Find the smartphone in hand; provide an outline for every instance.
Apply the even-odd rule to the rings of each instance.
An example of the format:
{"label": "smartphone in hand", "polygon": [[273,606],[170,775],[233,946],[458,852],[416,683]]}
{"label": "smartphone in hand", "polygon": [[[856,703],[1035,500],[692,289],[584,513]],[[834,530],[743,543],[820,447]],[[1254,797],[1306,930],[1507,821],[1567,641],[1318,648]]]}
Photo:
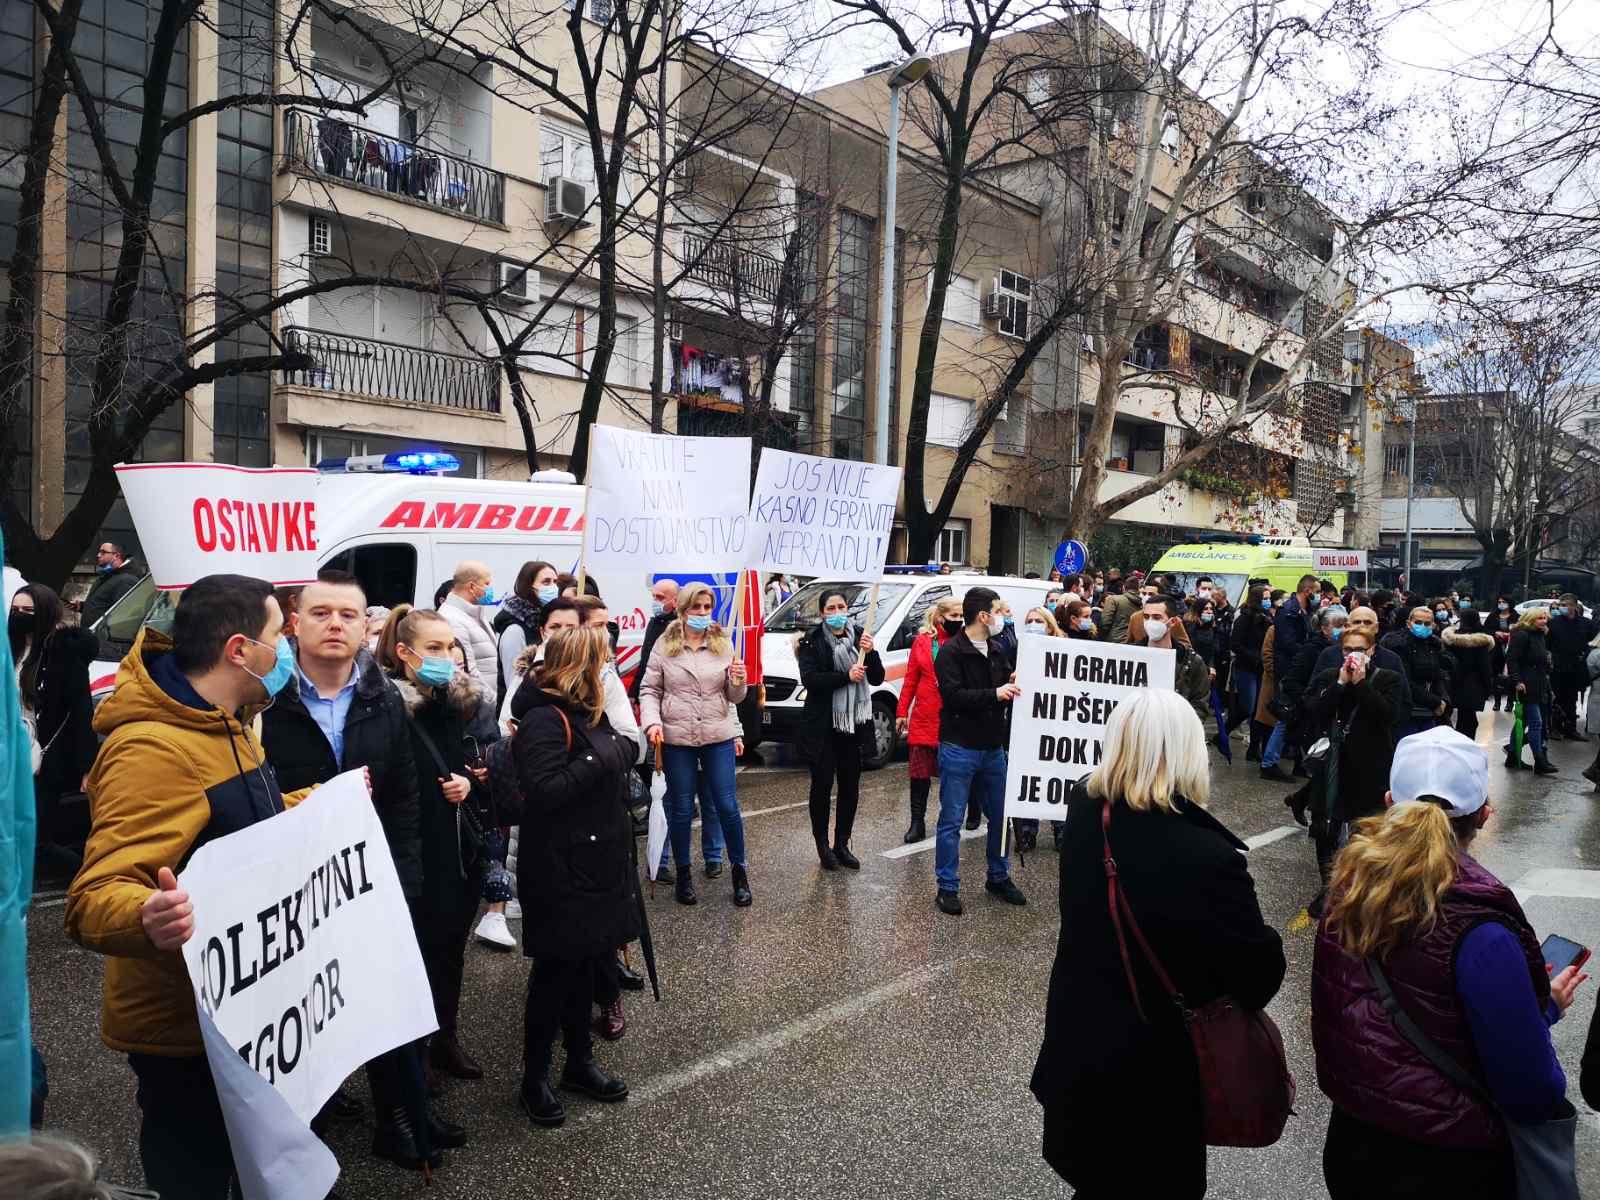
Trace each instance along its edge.
{"label": "smartphone in hand", "polygon": [[1552,975],[1557,975],[1569,967],[1582,967],[1591,956],[1591,951],[1580,944],[1558,935],[1549,935],[1541,945],[1542,956]]}

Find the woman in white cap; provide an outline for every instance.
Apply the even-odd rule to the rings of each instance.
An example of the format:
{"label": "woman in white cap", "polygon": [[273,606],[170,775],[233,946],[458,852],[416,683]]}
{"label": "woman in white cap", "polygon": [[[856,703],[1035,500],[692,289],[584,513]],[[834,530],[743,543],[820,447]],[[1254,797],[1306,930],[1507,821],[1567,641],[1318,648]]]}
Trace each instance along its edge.
{"label": "woman in white cap", "polygon": [[1439,726],[1403,739],[1395,749],[1385,813],[1362,822],[1337,859],[1314,956],[1312,1023],[1319,1086],[1334,1104],[1324,1151],[1324,1176],[1332,1200],[1393,1198],[1461,1194],[1485,1200],[1512,1200],[1518,1193],[1506,1120],[1527,1125],[1574,1118],[1549,1033],[1586,977],[1572,966],[1550,979],[1538,939],[1511,890],[1466,852],[1490,815],[1486,752],[1458,732]]}

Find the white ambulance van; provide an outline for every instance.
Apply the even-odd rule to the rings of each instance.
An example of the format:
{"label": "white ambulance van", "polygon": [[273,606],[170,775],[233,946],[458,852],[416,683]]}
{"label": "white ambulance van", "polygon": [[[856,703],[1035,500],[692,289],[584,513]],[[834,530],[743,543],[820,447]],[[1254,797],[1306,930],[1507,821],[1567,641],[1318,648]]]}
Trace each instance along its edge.
{"label": "white ambulance van", "polygon": [[[876,751],[866,766],[879,767],[891,758],[897,746],[894,717],[912,643],[933,603],[950,596],[960,600],[971,588],[989,587],[1008,601],[1019,625],[1028,609],[1042,604],[1055,585],[1043,580],[968,574],[942,574],[917,568],[884,575],[880,581],[874,635],[885,669],[885,682],[872,696]],[[845,592],[853,619],[865,621],[873,584],[859,579],[817,579],[802,586],[766,617],[762,646],[765,703],[761,717],[767,741],[794,742],[801,726],[805,691],[800,685],[795,649],[800,638],[820,623],[819,600],[824,590],[838,588]]]}
{"label": "white ambulance van", "polygon": [[[522,565],[531,560],[548,560],[562,572],[575,572],[581,552],[584,488],[562,472],[550,473],[565,481],[506,481],[456,477],[432,472],[456,468],[452,457],[416,452],[322,462],[316,481],[320,566],[347,570],[361,580],[370,604],[392,607],[403,602],[432,609],[435,592],[462,560],[482,561],[492,569],[496,591],[509,592]],[[143,625],[169,626],[178,593],[157,592],[148,576],[109,611],[96,628],[104,657],[91,669],[91,687],[97,695],[113,686],[116,666]],[[633,578],[594,578],[619,628],[618,667],[625,676],[633,669],[649,617],[649,581],[643,572]]]}

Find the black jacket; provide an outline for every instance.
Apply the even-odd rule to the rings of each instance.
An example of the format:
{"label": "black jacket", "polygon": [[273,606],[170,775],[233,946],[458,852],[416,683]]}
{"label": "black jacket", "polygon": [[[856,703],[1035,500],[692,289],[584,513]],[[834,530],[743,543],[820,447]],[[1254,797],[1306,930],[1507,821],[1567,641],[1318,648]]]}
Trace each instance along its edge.
{"label": "black jacket", "polygon": [[637,873],[632,860],[632,821],[621,799],[624,773],[632,767],[637,747],[615,735],[605,717],[591,727],[586,714],[571,709],[540,689],[527,684],[519,689],[517,703],[527,703],[513,740],[513,754],[525,805],[517,867],[518,895],[524,911],[523,948],[528,957],[568,960],[607,954],[638,936]]}
{"label": "black jacket", "polygon": [[1586,676],[1585,661],[1592,641],[1597,633],[1594,620],[1579,614],[1574,616],[1552,617],[1548,623],[1547,642],[1555,675]]}
{"label": "black jacket", "polygon": [[1218,663],[1218,652],[1219,642],[1226,642],[1219,635],[1214,621],[1210,626],[1197,620],[1186,623],[1191,646],[1201,657],[1208,668],[1215,669]]}
{"label": "black jacket", "polygon": [[1454,658],[1435,634],[1419,639],[1407,628],[1384,636],[1382,646],[1395,654],[1402,663],[1409,690],[1409,718],[1414,721],[1438,718],[1440,705],[1449,706],[1455,668]]}
{"label": "black jacket", "polygon": [[145,573],[142,569],[135,569],[131,563],[125,563],[122,567],[97,575],[82,603],[80,614],[80,626],[87,631],[100,620],[113,605],[136,586]]}
{"label": "black jacket", "polygon": [[1452,677],[1451,702],[1459,710],[1476,712],[1481,710],[1485,702],[1493,693],[1495,640],[1491,634],[1482,631],[1454,628],[1446,630],[1442,636],[1443,644],[1455,660],[1456,668]]}
{"label": "black jacket", "polygon": [[990,640],[990,646],[992,650],[997,649],[1004,655],[1009,665],[1009,670],[1014,671],[1016,667],[1017,653],[1017,636],[1015,624],[1007,626],[998,633],[992,636]]}
{"label": "black jacket", "polygon": [[262,716],[262,745],[284,791],[297,791],[324,783],[344,771],[365,767],[370,771],[373,803],[383,827],[405,897],[415,899],[421,895],[422,877],[418,777],[405,707],[399,692],[364,649],[357,657],[357,686],[345,723],[343,764],[337,763],[326,735],[304,707],[297,678],[284,688]]}
{"label": "black jacket", "polygon": [[651,617],[646,627],[635,672],[628,690],[630,698],[637,701],[647,665],[654,646],[659,637],[677,616],[674,612],[668,611]]}
{"label": "black jacket", "polygon": [[[848,674],[837,669],[832,648],[837,638],[820,622],[816,627],[801,637],[796,646],[796,660],[801,685],[806,691],[802,712],[806,733],[812,737],[825,736],[832,728],[833,693],[849,683]],[[879,686],[885,681],[885,670],[879,653],[875,648],[865,658],[866,682],[873,687]],[[859,631],[852,636],[852,644],[859,652]]]}
{"label": "black jacket", "polygon": [[1549,704],[1551,691],[1552,657],[1548,648],[1547,635],[1530,628],[1517,628],[1512,633],[1506,659],[1506,669],[1511,682],[1511,689],[1514,694],[1518,684],[1526,685],[1524,698],[1528,703]]}
{"label": "black jacket", "polygon": [[[1085,1194],[1187,1198],[1204,1195],[1206,1166],[1198,1077],[1192,1048],[1181,1019],[1129,932],[1126,937],[1147,1024],[1141,1021],[1129,992],[1109,913],[1100,821],[1101,806],[1080,782],[1069,797],[1059,872],[1060,933],[1051,977],[1043,1041],[1030,1085],[1044,1113],[1044,1155],[1057,1172]],[[1226,994],[1246,1009],[1262,1010],[1279,990],[1286,967],[1281,938],[1262,916],[1241,842],[1205,810],[1180,802],[1179,810],[1135,812],[1119,802],[1113,806],[1108,839],[1128,901],[1150,945],[1188,1003],[1197,1007]]]}
{"label": "black jacket", "polygon": [[1234,620],[1230,638],[1230,649],[1232,653],[1232,664],[1235,670],[1241,670],[1259,676],[1263,670],[1262,649],[1267,631],[1273,627],[1272,621],[1263,610],[1241,611]]}
{"label": "black jacket", "polygon": [[964,630],[946,642],[934,666],[941,699],[940,741],[968,749],[982,750],[1003,748],[1007,745],[1010,703],[1002,701],[996,695],[997,689],[1009,682],[1013,670],[1003,654],[985,653],[977,648]]}
{"label": "black jacket", "polygon": [[92,725],[94,709],[90,693],[89,668],[98,655],[98,639],[80,627],[61,627],[51,634],[42,650],[34,697],[27,698],[36,718],[36,738],[45,752],[35,784],[40,798],[52,799],[78,791],[83,777],[92,767],[100,744]]}
{"label": "black jacket", "polygon": [[443,693],[433,688],[425,691],[405,678],[391,678],[405,706],[418,785],[420,848],[422,883],[417,915],[419,935],[426,938],[431,930],[439,930],[440,935],[460,929],[478,903],[481,866],[479,849],[463,831],[460,808],[444,799],[440,775],[453,774],[470,778],[465,768],[464,730],[478,708],[478,692],[460,673]]}
{"label": "black jacket", "polygon": [[1409,715],[1401,678],[1397,672],[1370,665],[1366,679],[1359,685],[1343,685],[1338,682],[1339,668],[1322,672],[1313,680],[1308,695],[1308,710],[1321,731],[1326,732],[1337,719],[1345,731],[1339,757],[1338,795],[1341,808],[1337,818],[1351,822],[1383,811],[1398,729]]}
{"label": "black jacket", "polygon": [[1274,618],[1274,626],[1277,631],[1275,641],[1275,663],[1288,665],[1293,663],[1301,645],[1305,642],[1312,632],[1311,617],[1301,603],[1297,594],[1290,594]]}

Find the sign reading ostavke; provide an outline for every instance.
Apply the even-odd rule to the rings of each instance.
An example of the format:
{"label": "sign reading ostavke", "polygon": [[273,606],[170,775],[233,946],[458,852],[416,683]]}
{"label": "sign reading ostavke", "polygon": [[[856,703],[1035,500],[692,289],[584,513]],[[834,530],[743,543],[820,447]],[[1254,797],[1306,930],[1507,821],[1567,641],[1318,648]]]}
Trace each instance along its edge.
{"label": "sign reading ostavke", "polygon": [[599,425],[593,426],[584,528],[584,566],[593,573],[610,566],[636,576],[641,570],[713,572],[738,570],[745,566],[751,441],[748,437],[701,437],[652,434]]}
{"label": "sign reading ostavke", "polygon": [[1102,757],[1106,725],[1118,704],[1150,688],[1174,688],[1176,655],[1174,651],[1062,638],[1026,637],[1018,640],[1017,682],[1022,693],[1013,703],[1006,787],[1006,816],[1010,818],[1064,820],[1071,783],[1091,772]]}
{"label": "sign reading ostavke", "polygon": [[159,589],[185,588],[204,576],[224,572],[254,576],[278,585],[302,584],[316,579],[319,550],[316,505],[317,471],[309,468],[246,468],[204,463],[118,464],[118,481],[140,539],[140,547]]}
{"label": "sign reading ostavke", "polygon": [[812,576],[844,576],[873,579],[883,574],[902,472],[896,467],[813,456],[763,448],[750,507],[750,566],[755,569]]}
{"label": "sign reading ostavke", "polygon": [[350,771],[321,786],[296,808],[204,845],[195,853],[178,881],[193,902],[196,928],[183,950],[240,1177],[248,1198],[299,1195],[276,1185],[283,1172],[272,1159],[309,1135],[308,1122],[348,1074],[387,1050],[437,1029],[428,983],[392,858],[361,771]]}

